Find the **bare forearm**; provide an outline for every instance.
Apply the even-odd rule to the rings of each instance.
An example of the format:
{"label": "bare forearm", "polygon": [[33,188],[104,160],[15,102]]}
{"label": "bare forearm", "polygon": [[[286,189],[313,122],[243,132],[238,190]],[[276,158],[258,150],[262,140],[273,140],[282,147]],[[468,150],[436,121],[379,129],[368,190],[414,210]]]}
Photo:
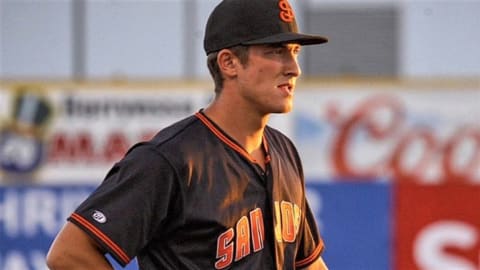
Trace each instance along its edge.
{"label": "bare forearm", "polygon": [[90,256],[88,260],[83,257],[76,257],[69,254],[65,254],[61,257],[53,257],[49,256],[47,259],[47,265],[50,270],[85,270],[89,269],[104,270],[112,270],[113,268],[106,259],[102,256],[98,257],[99,256]]}
{"label": "bare forearm", "polygon": [[112,267],[93,240],[77,227],[68,222],[57,236],[52,245],[47,256],[47,266],[52,270],[77,270],[85,269],[108,270],[112,270]]}

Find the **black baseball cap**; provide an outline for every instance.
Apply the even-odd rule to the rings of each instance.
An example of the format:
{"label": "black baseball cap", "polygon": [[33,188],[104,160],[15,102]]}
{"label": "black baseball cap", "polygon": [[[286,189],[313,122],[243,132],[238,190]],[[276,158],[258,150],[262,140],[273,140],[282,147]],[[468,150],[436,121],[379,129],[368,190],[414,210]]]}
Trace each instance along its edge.
{"label": "black baseball cap", "polygon": [[309,45],[325,43],[329,40],[326,37],[315,35],[299,33],[293,9],[287,0],[223,0],[215,8],[210,15],[207,22],[204,39],[204,48],[207,55],[212,52],[238,45],[247,45],[281,43],[297,43],[301,45]]}

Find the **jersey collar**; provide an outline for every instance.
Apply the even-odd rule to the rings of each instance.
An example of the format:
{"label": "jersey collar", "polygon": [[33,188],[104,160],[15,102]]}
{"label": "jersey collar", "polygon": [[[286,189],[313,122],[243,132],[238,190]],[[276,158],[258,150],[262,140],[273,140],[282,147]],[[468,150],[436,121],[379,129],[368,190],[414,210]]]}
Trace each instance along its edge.
{"label": "jersey collar", "polygon": [[[211,131],[211,132],[228,146],[248,160],[253,163],[257,163],[256,159],[255,159],[237,142],[227,134],[215,123],[203,113],[203,110],[201,110],[194,115]],[[262,145],[265,155],[265,164],[267,165],[271,160],[268,144],[265,134],[263,134],[262,139]]]}

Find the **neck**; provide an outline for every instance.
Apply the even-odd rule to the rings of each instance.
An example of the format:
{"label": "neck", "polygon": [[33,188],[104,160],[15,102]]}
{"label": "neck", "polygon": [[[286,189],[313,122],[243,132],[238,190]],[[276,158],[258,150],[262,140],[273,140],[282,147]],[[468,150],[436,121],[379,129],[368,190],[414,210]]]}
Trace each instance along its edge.
{"label": "neck", "polygon": [[233,138],[250,154],[261,149],[263,134],[264,130],[269,118],[269,115],[259,115],[252,111],[241,107],[237,104],[229,104],[219,99],[208,106],[203,112],[219,126],[221,127],[223,131]]}

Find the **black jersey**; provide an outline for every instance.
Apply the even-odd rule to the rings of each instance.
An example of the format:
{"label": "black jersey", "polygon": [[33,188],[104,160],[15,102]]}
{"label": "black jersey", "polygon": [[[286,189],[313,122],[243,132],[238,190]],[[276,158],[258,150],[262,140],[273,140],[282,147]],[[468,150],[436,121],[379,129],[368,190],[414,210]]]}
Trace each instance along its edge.
{"label": "black jersey", "polygon": [[92,237],[122,265],[126,265],[136,256],[140,269],[292,269],[309,265],[319,257],[323,249],[323,243],[318,233],[314,219],[305,197],[304,177],[298,153],[290,140],[278,131],[267,126],[264,133],[263,143],[267,158],[267,165],[264,171],[244,149],[203,114],[199,112],[160,131],[151,141],[140,143],[131,148],[124,158],[113,166],[102,183],[68,218]]}

